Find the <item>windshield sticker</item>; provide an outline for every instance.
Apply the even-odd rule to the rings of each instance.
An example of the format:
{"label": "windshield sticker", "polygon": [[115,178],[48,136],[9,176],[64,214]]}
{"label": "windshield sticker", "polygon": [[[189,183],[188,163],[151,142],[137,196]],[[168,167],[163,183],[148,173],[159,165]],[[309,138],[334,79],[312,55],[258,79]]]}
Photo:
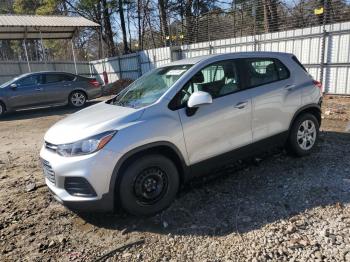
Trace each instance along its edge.
{"label": "windshield sticker", "polygon": [[165,74],[168,76],[177,76],[182,74],[187,70],[179,69],[172,69],[174,70],[170,70]]}

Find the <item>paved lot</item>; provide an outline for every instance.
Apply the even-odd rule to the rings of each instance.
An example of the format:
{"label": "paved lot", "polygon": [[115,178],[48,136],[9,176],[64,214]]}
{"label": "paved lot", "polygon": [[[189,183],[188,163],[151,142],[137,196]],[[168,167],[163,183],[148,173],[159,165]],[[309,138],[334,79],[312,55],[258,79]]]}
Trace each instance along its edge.
{"label": "paved lot", "polygon": [[124,244],[141,239],[145,242],[113,253],[108,257],[109,261],[184,261],[188,260],[201,261],[263,261],[272,260],[289,261],[293,260],[314,261],[350,261],[350,99],[326,99],[321,138],[314,155],[303,158],[294,158],[279,150],[260,156],[256,160],[236,163],[217,171],[212,177],[194,181],[183,189],[173,205],[161,214],[147,219],[136,218],[124,214],[106,215],[91,214],[80,216],[67,210],[52,199],[44,183],[38,156],[45,131],[55,122],[74,111],[65,107],[15,113],[7,116],[0,123],[0,261],[36,261],[93,261]]}

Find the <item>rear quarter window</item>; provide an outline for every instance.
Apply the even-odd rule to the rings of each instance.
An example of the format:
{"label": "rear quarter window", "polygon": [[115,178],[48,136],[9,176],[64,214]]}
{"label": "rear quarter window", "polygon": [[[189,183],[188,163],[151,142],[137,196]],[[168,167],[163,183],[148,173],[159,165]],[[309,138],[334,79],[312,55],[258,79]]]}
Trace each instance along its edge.
{"label": "rear quarter window", "polygon": [[44,79],[46,79],[45,83],[48,84],[57,83],[62,81],[60,75],[61,74],[46,74],[46,78]]}

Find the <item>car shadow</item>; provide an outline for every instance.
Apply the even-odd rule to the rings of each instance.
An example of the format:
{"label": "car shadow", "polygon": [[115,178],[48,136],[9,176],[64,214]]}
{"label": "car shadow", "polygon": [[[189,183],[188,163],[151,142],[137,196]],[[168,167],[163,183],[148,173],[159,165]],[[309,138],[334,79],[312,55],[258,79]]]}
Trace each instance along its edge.
{"label": "car shadow", "polygon": [[17,111],[7,113],[3,116],[0,118],[0,122],[3,121],[13,121],[18,120],[33,119],[43,117],[59,115],[62,115],[74,113],[84,108],[88,107],[102,101],[97,100],[93,100],[91,101],[86,102],[85,106],[80,108],[75,108],[71,106],[66,105],[64,106],[54,106],[42,108]]}
{"label": "car shadow", "polygon": [[333,205],[341,211],[343,206],[350,203],[350,169],[347,164],[350,160],[350,141],[350,133],[332,132],[321,132],[320,140],[312,155],[300,158],[289,156],[284,150],[275,150],[259,156],[252,161],[241,161],[218,170],[211,176],[195,180],[181,190],[176,200],[168,209],[157,215],[147,218],[140,218],[128,215],[120,212],[115,214],[79,214],[85,221],[99,227],[108,229],[121,230],[125,233],[130,232],[156,232],[162,234],[189,235],[210,235],[221,236],[233,233],[243,233],[252,231],[272,223],[300,215],[307,210],[319,207]]}

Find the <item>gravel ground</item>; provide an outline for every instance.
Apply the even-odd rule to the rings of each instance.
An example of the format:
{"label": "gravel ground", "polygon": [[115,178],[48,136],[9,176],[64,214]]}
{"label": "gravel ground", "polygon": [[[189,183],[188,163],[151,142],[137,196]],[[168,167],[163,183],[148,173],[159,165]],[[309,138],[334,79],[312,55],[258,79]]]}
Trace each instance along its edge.
{"label": "gravel ground", "polygon": [[326,98],[324,116],[320,141],[313,155],[302,158],[289,157],[284,151],[276,150],[249,161],[239,162],[218,170],[210,177],[194,181],[181,190],[174,204],[163,213],[147,219],[134,217],[124,214],[92,214],[78,215],[64,208],[51,197],[44,183],[38,155],[44,133],[54,123],[74,110],[66,108],[46,109],[16,113],[6,116],[0,123],[0,261],[204,261],[350,261],[350,113],[350,98]]}

